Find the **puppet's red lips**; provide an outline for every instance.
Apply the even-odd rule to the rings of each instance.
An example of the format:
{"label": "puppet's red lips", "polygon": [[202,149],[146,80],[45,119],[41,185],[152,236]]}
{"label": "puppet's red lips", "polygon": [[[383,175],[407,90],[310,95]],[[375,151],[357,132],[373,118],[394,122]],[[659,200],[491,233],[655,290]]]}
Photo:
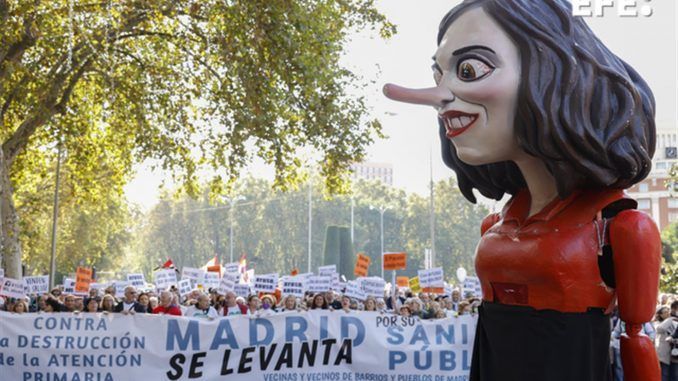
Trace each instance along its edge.
{"label": "puppet's red lips", "polygon": [[478,114],[472,114],[466,113],[459,111],[454,110],[450,110],[439,115],[439,117],[443,122],[447,131],[446,135],[449,139],[459,135],[464,132],[473,125],[473,123],[478,119]]}

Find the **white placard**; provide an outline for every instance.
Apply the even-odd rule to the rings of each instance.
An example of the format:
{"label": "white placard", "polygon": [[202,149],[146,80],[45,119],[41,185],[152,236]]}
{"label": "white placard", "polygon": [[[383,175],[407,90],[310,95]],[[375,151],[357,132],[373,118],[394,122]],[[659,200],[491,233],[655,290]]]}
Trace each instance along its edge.
{"label": "white placard", "polygon": [[25,277],[23,278],[25,286],[25,292],[28,294],[34,294],[41,295],[49,292],[49,276],[35,276],[31,277]]}
{"label": "white placard", "polygon": [[365,278],[360,278],[359,282],[363,291],[364,291],[366,296],[380,297],[384,297],[385,284],[385,280],[381,278],[377,277],[369,277]]}
{"label": "white placard", "polygon": [[254,279],[254,288],[255,292],[260,292],[271,293],[275,292],[278,281],[278,273],[272,273],[270,274],[260,275],[256,275]]}
{"label": "white placard", "polygon": [[143,289],[146,285],[144,274],[138,273],[134,274],[127,274],[127,280],[130,284],[138,289]]}
{"label": "white placard", "polygon": [[226,264],[223,266],[224,272],[225,273],[234,273],[239,274],[239,263],[237,262],[233,262],[231,263]]}
{"label": "white placard", "polygon": [[0,268],[0,278],[4,278],[4,269]]}
{"label": "white placard", "polygon": [[97,295],[101,294],[101,290],[106,288],[106,285],[101,283],[90,283],[89,288],[90,292],[92,290],[97,290]]}
{"label": "white placard", "polygon": [[215,272],[205,272],[203,276],[202,286],[206,292],[209,288],[216,289],[218,288],[220,284],[220,280],[219,273]]}
{"label": "white placard", "polygon": [[4,296],[14,298],[25,298],[25,293],[24,284],[23,280],[18,280],[10,278],[3,278],[2,283],[0,283],[0,296]]}
{"label": "white placard", "polygon": [[183,267],[181,280],[188,279],[191,281],[191,286],[194,288],[198,287],[198,285],[204,285],[204,276],[206,272],[204,270],[190,267]]}
{"label": "white placard", "polygon": [[282,285],[282,296],[292,295],[299,298],[303,298],[305,291],[305,283],[306,279],[303,277],[296,276],[294,277],[287,277],[283,280]]}
{"label": "white placard", "polygon": [[462,298],[466,298],[469,294],[473,297],[482,297],[482,290],[480,281],[478,277],[472,276],[467,276],[464,281],[461,294]]}
{"label": "white placard", "polygon": [[176,274],[174,269],[162,269],[154,272],[154,282],[159,290],[168,289],[173,285],[177,284]]}
{"label": "white placard", "polygon": [[339,274],[335,272],[335,273],[331,274],[333,275],[333,277],[331,289],[337,291],[341,291],[343,288],[342,284],[340,280]]}
{"label": "white placard", "polygon": [[318,267],[318,275],[323,276],[328,276],[333,277],[333,274],[337,272],[336,267],[336,265],[325,265],[327,266],[322,266]]}
{"label": "white placard", "polygon": [[63,283],[63,289],[64,287],[63,293],[66,294],[73,294],[74,292],[75,284],[75,280],[71,278],[64,278]]}
{"label": "white placard", "polygon": [[221,279],[219,284],[218,291],[220,294],[224,295],[228,292],[233,290],[238,278],[239,278],[239,274],[235,273],[225,273]]}
{"label": "white placard", "polygon": [[344,295],[354,299],[360,300],[362,301],[366,299],[366,295],[358,281],[348,281],[346,284],[346,289]]}
{"label": "white placard", "polygon": [[178,288],[181,296],[184,296],[190,293],[193,289],[190,279],[182,279],[182,280],[178,282]]}
{"label": "white placard", "polygon": [[248,297],[250,293],[248,284],[235,284],[233,288],[234,293],[238,296],[245,298],[247,298]]}
{"label": "white placard", "polygon": [[327,276],[314,276],[316,275],[307,277],[307,287],[308,291],[315,293],[321,292],[325,292],[330,290],[332,283],[332,278]]}
{"label": "white placard", "polygon": [[418,270],[419,282],[421,288],[430,287],[444,287],[443,272],[442,266],[426,270]]}
{"label": "white placard", "polygon": [[125,288],[131,285],[130,282],[126,281],[114,281],[115,289],[115,297],[118,298],[124,298]]}

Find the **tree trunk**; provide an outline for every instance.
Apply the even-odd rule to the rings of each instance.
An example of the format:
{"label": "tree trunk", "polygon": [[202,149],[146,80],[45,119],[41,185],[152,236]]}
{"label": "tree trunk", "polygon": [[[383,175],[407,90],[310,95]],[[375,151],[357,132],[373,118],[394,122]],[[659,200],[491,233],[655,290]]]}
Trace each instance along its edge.
{"label": "tree trunk", "polygon": [[19,238],[18,216],[13,201],[13,190],[10,179],[8,166],[1,149],[0,152],[0,206],[1,232],[1,248],[0,252],[2,265],[5,271],[5,277],[17,279],[21,279],[22,275],[22,253]]}

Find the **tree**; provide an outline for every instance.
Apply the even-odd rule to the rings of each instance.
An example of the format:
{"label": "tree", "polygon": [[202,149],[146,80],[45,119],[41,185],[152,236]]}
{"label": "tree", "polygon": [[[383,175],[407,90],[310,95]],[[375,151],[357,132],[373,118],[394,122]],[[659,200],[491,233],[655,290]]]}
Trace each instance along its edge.
{"label": "tree", "polygon": [[[375,8],[372,0],[247,0],[219,1],[160,0],[98,1],[57,0],[46,2],[0,0],[0,165],[0,212],[2,219],[2,261],[9,277],[19,277],[21,260],[20,227],[14,196],[23,166],[21,160],[31,161],[36,152],[49,151],[60,143],[73,167],[74,198],[80,197],[102,175],[93,170],[101,160],[114,164],[105,175],[122,183],[129,177],[133,163],[152,158],[162,168],[170,171],[188,194],[198,196],[197,173],[205,169],[215,174],[210,188],[216,194],[233,185],[244,165],[257,155],[276,168],[275,186],[283,189],[300,180],[301,155],[306,146],[317,151],[322,175],[330,189],[340,190],[349,165],[364,156],[366,147],[382,132],[378,122],[365,120],[366,107],[363,99],[348,96],[347,88],[361,79],[338,64],[349,31],[358,27],[378,28],[382,36],[389,37],[395,30]],[[120,192],[120,186],[102,192]]]}

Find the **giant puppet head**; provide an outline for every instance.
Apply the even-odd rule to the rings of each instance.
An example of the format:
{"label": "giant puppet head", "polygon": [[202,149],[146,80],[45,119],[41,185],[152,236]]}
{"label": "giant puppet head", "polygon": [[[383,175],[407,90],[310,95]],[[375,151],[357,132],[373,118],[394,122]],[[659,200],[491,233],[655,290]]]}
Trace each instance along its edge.
{"label": "giant puppet head", "polygon": [[541,160],[555,180],[559,197],[564,198],[577,189],[610,187],[626,188],[643,179],[649,172],[655,145],[654,98],[648,86],[635,70],[605,47],[580,17],[573,17],[571,5],[566,0],[467,0],[447,13],[440,25],[433,67],[435,87],[424,89],[410,89],[390,84],[384,86],[384,92],[390,99],[433,106],[437,111],[444,162],[456,172],[459,186],[466,198],[475,203],[474,188],[487,197],[499,199],[506,193],[513,194],[525,185],[525,180],[515,161],[527,158]]}

